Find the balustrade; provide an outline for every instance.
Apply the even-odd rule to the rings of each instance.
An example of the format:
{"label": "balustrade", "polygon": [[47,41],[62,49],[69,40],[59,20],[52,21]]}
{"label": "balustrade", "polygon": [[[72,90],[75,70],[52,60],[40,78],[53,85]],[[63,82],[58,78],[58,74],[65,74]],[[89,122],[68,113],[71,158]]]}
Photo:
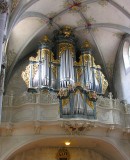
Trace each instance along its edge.
{"label": "balustrade", "polygon": [[[26,121],[35,121],[52,120],[56,120],[60,119],[59,104],[59,99],[57,98],[57,94],[52,92],[36,93],[35,94],[29,93],[28,92],[19,97],[13,96],[14,95],[9,96],[5,95],[3,99],[3,105],[2,122],[9,122],[14,123]],[[110,96],[105,98],[101,96],[98,96],[98,99],[96,103],[96,121],[100,123],[107,124],[118,125],[128,129],[130,128],[130,105],[125,103],[121,103],[119,99],[113,99],[110,94]],[[62,108],[62,118],[79,118],[88,119],[92,121],[94,120],[90,118],[92,113],[93,113],[93,109],[88,109],[87,112],[90,116],[85,115],[85,109],[83,108],[74,108],[72,113],[71,109],[66,106]],[[71,116],[73,115],[71,114],[75,115],[77,116]]]}

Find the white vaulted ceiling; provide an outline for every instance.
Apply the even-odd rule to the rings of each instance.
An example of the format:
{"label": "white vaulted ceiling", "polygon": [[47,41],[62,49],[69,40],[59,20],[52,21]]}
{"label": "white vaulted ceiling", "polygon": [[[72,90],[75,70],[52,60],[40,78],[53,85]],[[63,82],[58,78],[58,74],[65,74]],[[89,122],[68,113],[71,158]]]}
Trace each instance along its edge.
{"label": "white vaulted ceiling", "polygon": [[7,59],[8,57],[8,74],[6,79],[9,80],[11,74],[16,64],[20,60],[26,55],[35,49],[38,41],[44,34],[48,34],[51,38],[53,30],[58,29],[64,25],[70,25],[74,29],[75,35],[79,38],[81,42],[87,39],[92,45],[96,52],[96,57],[100,57],[98,61],[102,66],[107,77],[109,80],[109,70],[111,70],[115,62],[116,53],[120,43],[122,36],[126,33],[130,34],[130,15],[129,11],[130,5],[130,1],[128,0],[66,0],[20,0],[11,15],[8,30]]}

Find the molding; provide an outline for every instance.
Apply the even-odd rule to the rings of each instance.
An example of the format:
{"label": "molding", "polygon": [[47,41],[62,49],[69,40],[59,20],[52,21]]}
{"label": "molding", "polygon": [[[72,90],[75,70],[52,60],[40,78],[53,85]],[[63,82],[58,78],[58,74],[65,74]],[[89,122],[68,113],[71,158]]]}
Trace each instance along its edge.
{"label": "molding", "polygon": [[12,32],[13,26],[14,28],[18,20],[21,16],[24,12],[25,13],[26,10],[31,6],[38,1],[40,0],[32,0],[30,1],[26,4],[23,6],[22,1],[19,1],[22,3],[19,3],[17,9],[14,13],[10,20],[9,24],[8,25],[7,34],[7,38],[8,40],[11,34],[11,30]]}
{"label": "molding", "polygon": [[[8,150],[6,149],[6,152],[2,155],[1,156],[1,160],[6,160],[17,151],[20,149],[21,150],[28,145],[34,146],[33,145],[37,142],[48,138],[48,139],[52,138],[56,139],[57,138],[64,138],[62,139],[66,138],[66,135],[60,134],[55,135],[57,134],[53,135],[34,135],[30,136],[32,135],[16,136],[12,137],[12,139],[13,147],[8,146]],[[120,147],[120,145],[116,143],[116,139],[114,140],[113,141],[110,137],[106,137],[92,136],[88,135],[86,136],[80,136],[81,139],[81,137],[84,138],[87,142],[87,138],[88,140],[90,139],[91,141],[91,139],[96,141],[96,140],[101,144],[102,142],[108,144],[106,145],[110,145],[108,146],[113,149],[121,156],[122,160],[126,160],[130,159],[128,157],[128,152],[126,155],[125,152],[123,149],[123,147]],[[68,138],[75,138],[75,140],[80,137],[78,136],[71,136]],[[7,140],[7,143],[9,138],[10,140],[10,137],[6,137],[6,140],[4,144],[6,148],[6,146],[8,144],[5,144]],[[129,146],[130,145],[126,146],[129,147]]]}
{"label": "molding", "polygon": [[94,23],[96,24],[91,24],[89,27],[85,25],[86,26],[82,26],[76,27],[74,28],[75,32],[77,30],[81,30],[87,28],[87,29],[96,28],[104,27],[105,28],[113,28],[121,31],[126,33],[130,34],[130,28],[120,25],[111,23]]}
{"label": "molding", "polygon": [[130,19],[130,13],[128,12],[122,7],[118,4],[112,0],[108,0],[109,3],[120,11],[127,17]]}

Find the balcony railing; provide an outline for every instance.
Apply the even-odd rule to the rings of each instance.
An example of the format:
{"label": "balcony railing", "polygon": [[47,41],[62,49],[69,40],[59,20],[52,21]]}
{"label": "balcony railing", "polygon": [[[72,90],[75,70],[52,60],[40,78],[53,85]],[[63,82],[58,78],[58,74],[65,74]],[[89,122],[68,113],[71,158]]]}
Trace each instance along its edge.
{"label": "balcony railing", "polygon": [[[57,94],[48,92],[46,93],[37,94],[27,93],[20,97],[12,96],[14,95],[8,96],[4,96],[3,101],[2,122],[8,122],[15,123],[29,121],[38,121],[53,120],[57,120],[61,119],[60,116],[59,103],[59,99],[57,98]],[[101,124],[110,124],[119,126],[125,128],[130,128],[130,105],[122,103],[120,103],[119,99],[112,99],[111,95],[109,98],[105,98],[101,96],[98,96],[98,99],[96,103],[96,121],[100,123]],[[93,109],[89,108],[87,113],[89,113],[90,117],[86,116],[85,114],[85,110],[82,108],[74,108],[73,113],[71,113],[70,109],[66,107],[67,108],[63,108],[63,112],[62,113],[64,116],[63,115],[62,119],[67,118],[76,118],[84,120],[88,119],[93,121],[91,118],[91,113],[93,113]]]}

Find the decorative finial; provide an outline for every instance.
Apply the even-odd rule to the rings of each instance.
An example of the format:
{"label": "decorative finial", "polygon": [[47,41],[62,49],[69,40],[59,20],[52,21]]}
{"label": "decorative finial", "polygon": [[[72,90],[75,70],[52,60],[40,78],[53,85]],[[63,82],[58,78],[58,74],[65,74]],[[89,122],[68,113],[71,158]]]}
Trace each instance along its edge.
{"label": "decorative finial", "polygon": [[41,42],[51,42],[47,35],[45,35],[41,38]]}
{"label": "decorative finial", "polygon": [[63,27],[62,32],[65,36],[65,37],[69,37],[70,36],[72,32],[72,28],[71,27],[66,25],[66,26]]}
{"label": "decorative finial", "polygon": [[101,69],[101,66],[99,65],[95,66],[98,68],[96,69]]}
{"label": "decorative finial", "polygon": [[91,48],[91,45],[87,40],[83,43],[82,48]]}

